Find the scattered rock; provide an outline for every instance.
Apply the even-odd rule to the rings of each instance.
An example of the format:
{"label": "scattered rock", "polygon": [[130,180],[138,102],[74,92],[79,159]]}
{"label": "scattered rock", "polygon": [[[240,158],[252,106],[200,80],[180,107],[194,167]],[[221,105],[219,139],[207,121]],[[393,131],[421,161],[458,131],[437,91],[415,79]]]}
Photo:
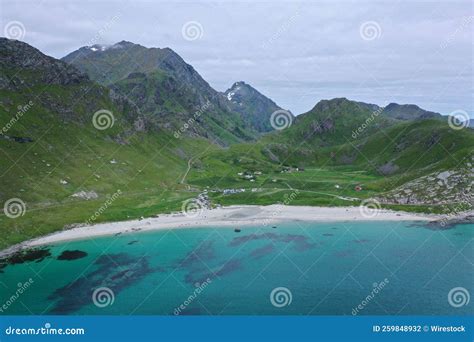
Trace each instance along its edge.
{"label": "scattered rock", "polygon": [[35,261],[37,263],[41,262],[46,258],[51,256],[50,250],[47,248],[34,248],[32,249],[20,250],[9,256],[0,260],[0,273],[2,272],[1,270],[8,265],[22,264],[26,262],[31,262]]}
{"label": "scattered rock", "polygon": [[79,191],[81,192],[74,193],[71,197],[83,199],[87,200],[96,199],[99,197],[97,193],[94,191]]}
{"label": "scattered rock", "polygon": [[377,198],[381,203],[400,204],[432,204],[439,205],[454,204],[462,210],[468,210],[473,207],[474,172],[470,167],[471,163],[467,162],[454,169],[447,170],[440,172],[434,172],[428,175],[417,178],[406,183],[388,192]]}
{"label": "scattered rock", "polygon": [[398,171],[399,167],[391,161],[383,165],[381,165],[378,169],[378,171],[383,175],[390,175]]}

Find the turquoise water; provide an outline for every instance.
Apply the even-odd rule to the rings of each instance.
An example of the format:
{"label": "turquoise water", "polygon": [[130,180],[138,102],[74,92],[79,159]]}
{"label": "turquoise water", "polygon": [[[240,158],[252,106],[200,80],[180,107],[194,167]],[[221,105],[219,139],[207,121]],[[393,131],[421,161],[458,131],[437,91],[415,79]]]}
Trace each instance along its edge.
{"label": "turquoise water", "polygon": [[[473,295],[474,263],[473,224],[466,224],[442,231],[431,230],[409,222],[343,223],[322,223],[294,222],[278,224],[276,228],[268,227],[241,227],[241,232],[235,232],[233,228],[216,228],[210,227],[134,233],[58,244],[43,250],[45,258],[8,265],[0,273],[0,304],[7,303],[0,314],[88,314],[111,315],[145,314],[230,315],[236,314],[351,315],[359,305],[358,314],[366,315],[411,314],[434,315],[464,315],[473,313],[473,302],[456,308],[448,303],[448,293],[452,289],[460,286]],[[113,302],[102,295],[96,306],[93,300],[95,289],[106,288]],[[74,260],[57,260],[64,251],[81,251]],[[8,299],[31,277],[32,282],[15,300]],[[274,289],[283,287],[282,293],[271,301],[271,294]]]}

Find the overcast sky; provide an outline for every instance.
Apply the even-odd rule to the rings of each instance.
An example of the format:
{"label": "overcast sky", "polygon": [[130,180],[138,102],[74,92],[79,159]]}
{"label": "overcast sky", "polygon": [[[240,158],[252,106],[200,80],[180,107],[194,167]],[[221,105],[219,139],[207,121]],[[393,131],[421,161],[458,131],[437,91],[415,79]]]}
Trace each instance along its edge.
{"label": "overcast sky", "polygon": [[160,1],[101,1],[1,0],[1,24],[4,33],[13,26],[12,22],[20,22],[26,30],[20,38],[49,55],[60,58],[79,47],[93,43],[109,44],[125,40],[151,47],[170,47],[183,57],[217,90],[224,91],[236,81],[243,80],[274,100],[281,106],[298,114],[309,110],[321,99],[341,97],[384,105],[392,102],[417,104],[426,109],[448,114],[457,110],[464,110],[474,118],[473,97],[473,1],[345,1],[228,1],[224,2]]}

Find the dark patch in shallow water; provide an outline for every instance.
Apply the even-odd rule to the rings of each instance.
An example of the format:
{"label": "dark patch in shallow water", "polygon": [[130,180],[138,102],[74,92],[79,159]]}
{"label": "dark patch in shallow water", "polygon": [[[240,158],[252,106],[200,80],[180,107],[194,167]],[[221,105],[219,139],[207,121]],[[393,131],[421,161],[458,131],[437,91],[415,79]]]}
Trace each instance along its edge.
{"label": "dark patch in shallow water", "polygon": [[128,245],[132,245],[138,242],[138,240],[135,240],[131,241],[128,243],[126,244]]}
{"label": "dark patch in shallow water", "polygon": [[334,234],[330,233],[325,233],[321,235],[326,236],[330,237],[328,236],[334,236]]}
{"label": "dark patch in shallow water", "polygon": [[188,271],[185,277],[185,282],[191,284],[207,279],[207,275],[205,275],[209,270],[207,265],[212,263],[216,258],[216,254],[214,246],[215,241],[204,241],[193,250],[186,255],[183,259],[179,260],[175,266],[179,268],[184,268]]}
{"label": "dark patch in shallow water", "polygon": [[[205,241],[181,260],[177,263],[176,267],[184,268],[186,273],[184,279],[186,283],[191,284],[204,281],[208,278],[212,279],[216,277],[224,276],[242,269],[244,260],[258,259],[272,252],[274,248],[271,244],[258,248],[252,251],[247,255],[239,260],[233,260],[223,263],[219,263],[219,259],[214,245],[214,241]],[[231,240],[228,246],[233,247],[238,247],[250,241],[259,240],[269,240],[275,243],[291,243],[294,250],[299,251],[304,251],[315,247],[316,244],[309,242],[309,238],[303,235],[289,234],[263,233],[261,234],[252,234],[236,237]]]}
{"label": "dark patch in shallow water", "polygon": [[230,247],[236,247],[248,242],[251,241],[266,239],[271,240],[275,242],[290,243],[294,243],[293,248],[298,251],[304,251],[315,247],[316,244],[309,242],[309,238],[307,236],[294,234],[286,234],[266,233],[261,234],[252,234],[234,238],[232,240],[229,244]]}
{"label": "dark patch in shallow water", "polygon": [[214,245],[215,241],[205,241],[196,248],[187,254],[183,259],[179,261],[175,267],[184,268],[187,272],[184,278],[185,282],[189,284],[201,283],[209,278],[212,279],[219,276],[223,276],[242,269],[242,262],[239,260],[233,260],[223,263],[219,263]]}
{"label": "dark patch in shallow water", "polygon": [[84,307],[93,303],[92,297],[94,290],[100,287],[106,287],[112,290],[116,299],[123,289],[135,284],[149,274],[155,271],[163,271],[163,269],[157,268],[151,268],[147,258],[136,258],[124,253],[100,256],[95,262],[96,269],[84,275],[72,282],[61,288],[56,289],[47,299],[56,301],[55,305],[49,312],[53,314],[70,314]]}
{"label": "dark patch in shallow water", "polygon": [[9,265],[23,264],[23,263],[35,261],[37,263],[41,262],[46,258],[51,256],[51,252],[50,252],[49,248],[44,247],[42,248],[38,248],[23,250],[17,252],[7,257],[0,260],[0,273],[3,273],[3,269]]}
{"label": "dark patch in shallow water", "polygon": [[192,251],[190,252],[179,262],[181,266],[185,267],[202,264],[202,262],[209,261],[216,258],[214,247],[214,241],[205,241],[202,243]]}
{"label": "dark patch in shallow water", "polygon": [[218,266],[213,270],[209,272],[209,269],[205,266],[197,268],[191,269],[188,272],[185,277],[185,283],[191,284],[202,283],[208,279],[214,279],[218,277],[224,276],[239,270],[243,269],[242,262],[239,260],[232,260],[227,262],[222,265]]}
{"label": "dark patch in shallow water", "polygon": [[241,261],[237,260],[229,260],[231,261],[226,262],[218,271],[214,273],[214,275],[219,276],[223,276],[233,272],[237,270],[242,269],[242,265]]}
{"label": "dark patch in shallow water", "polygon": [[74,260],[83,258],[87,256],[88,255],[86,252],[78,250],[71,250],[73,251],[65,250],[67,251],[63,251],[61,255],[57,257],[57,260]]}
{"label": "dark patch in shallow water", "polygon": [[206,276],[202,275],[205,270],[204,266],[203,268],[189,270],[189,272],[185,275],[184,279],[187,284],[194,284],[203,280],[205,277]]}
{"label": "dark patch in shallow water", "polygon": [[251,252],[250,255],[252,257],[255,259],[258,259],[272,253],[275,249],[273,245],[271,244],[269,244],[262,247],[256,249]]}
{"label": "dark patch in shallow water", "polygon": [[228,275],[232,273],[243,269],[242,261],[238,260],[231,260],[224,263],[223,265],[219,266],[210,272],[188,274],[189,277],[186,278],[187,283],[202,283],[208,279],[214,280],[216,277],[220,277]]}

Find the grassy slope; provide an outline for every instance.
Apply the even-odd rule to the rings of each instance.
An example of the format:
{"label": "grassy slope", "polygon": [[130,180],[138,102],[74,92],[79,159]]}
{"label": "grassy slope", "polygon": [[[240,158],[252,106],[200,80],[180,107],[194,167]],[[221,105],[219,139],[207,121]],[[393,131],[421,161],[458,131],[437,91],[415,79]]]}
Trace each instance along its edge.
{"label": "grassy slope", "polygon": [[[170,133],[160,132],[149,133],[143,132],[131,133],[131,125],[115,106],[111,103],[104,88],[98,87],[87,92],[87,102],[77,98],[78,88],[82,86],[47,87],[47,98],[60,97],[64,103],[72,104],[72,112],[62,119],[41,104],[40,100],[34,96],[45,90],[39,87],[23,91],[0,91],[2,102],[0,109],[0,126],[4,126],[15,114],[17,106],[33,101],[33,107],[22,116],[6,134],[12,136],[33,138],[33,142],[23,143],[0,139],[0,177],[1,181],[0,200],[2,204],[10,198],[19,198],[27,204],[26,214],[14,220],[0,214],[0,248],[61,229],[67,224],[84,222],[113,194],[120,188],[122,194],[96,222],[140,217],[181,209],[181,201],[194,195],[178,182],[186,171],[188,158],[204,150],[216,148],[204,139],[176,139]],[[113,111],[116,122],[112,128],[102,131],[95,129],[92,124],[92,112],[86,102],[96,109],[107,108]],[[99,195],[98,199],[91,200],[75,199],[70,196],[81,190],[94,191]],[[117,143],[117,136],[125,137],[124,132],[129,132],[125,139],[127,144]],[[69,184],[61,185],[60,180],[66,180]]]}
{"label": "grassy slope", "polygon": [[[287,204],[298,205],[356,205],[360,203],[343,198],[355,198],[364,199],[378,195],[408,181],[432,172],[455,168],[467,157],[474,154],[474,135],[472,131],[455,131],[449,128],[446,123],[438,120],[406,122],[396,124],[365,138],[332,147],[318,148],[310,143],[301,143],[304,138],[293,140],[297,135],[294,130],[288,134],[272,134],[262,139],[258,143],[234,145],[225,151],[214,151],[196,162],[188,179],[190,183],[211,189],[244,188],[246,192],[232,195],[212,194],[215,201],[224,204],[266,204],[287,202],[288,197],[296,189],[299,193]],[[391,205],[395,209],[439,212],[442,208],[423,206],[413,206]],[[391,174],[385,175],[380,172],[379,167],[390,161],[399,168]],[[305,167],[303,172],[280,173],[283,165]],[[237,173],[260,171],[264,174],[256,176],[255,181],[251,182]],[[266,151],[269,147],[279,159],[271,162]],[[350,163],[345,162],[343,156],[354,156]],[[251,188],[261,188],[260,192],[251,192]],[[357,185],[362,186],[362,191],[354,191]],[[277,144],[281,150],[272,149]]]}
{"label": "grassy slope", "polygon": [[[205,109],[205,115],[200,116],[201,125],[194,127],[196,134],[210,139],[224,145],[252,140],[257,136],[257,132],[251,127],[245,124],[244,120],[236,113],[220,105],[217,94],[198,73],[171,49],[149,48],[130,43],[124,43],[124,48],[112,48],[103,52],[91,53],[84,53],[78,52],[73,56],[67,56],[63,59],[88,74],[91,79],[101,84],[115,88],[118,92],[134,102],[143,113],[149,115],[158,124],[174,130],[179,128],[179,124],[192,118],[193,114],[204,106],[206,100],[210,100],[211,105]],[[129,79],[131,73],[136,74]]]}
{"label": "grassy slope", "polygon": [[[118,94],[123,94],[139,108],[141,112],[147,115],[149,120],[159,126],[165,126],[171,130],[177,130],[190,119],[198,121],[201,125],[191,125],[190,129],[197,135],[209,137],[229,144],[241,142],[241,137],[248,141],[253,137],[246,131],[243,121],[237,117],[212,105],[206,106],[194,106],[198,103],[195,95],[185,87],[181,87],[175,79],[162,71],[154,71],[147,74],[138,74],[121,80],[111,85]],[[203,107],[205,108],[197,117],[193,118],[196,112]],[[210,115],[211,111],[215,115]]]}
{"label": "grassy slope", "polygon": [[[35,82],[30,82],[37,85],[26,91],[0,91],[0,127],[4,126],[15,114],[19,105],[24,105],[31,100],[35,103],[6,134],[12,136],[33,138],[33,142],[21,143],[0,138],[0,200],[2,204],[10,198],[21,198],[27,205],[26,215],[14,220],[0,214],[0,248],[34,237],[62,229],[67,224],[85,222],[111,196],[119,189],[123,192],[96,221],[114,221],[148,216],[180,209],[183,200],[192,197],[202,189],[246,188],[246,193],[227,196],[217,192],[210,192],[214,202],[222,204],[260,204],[283,203],[295,205],[357,205],[359,201],[350,201],[348,197],[361,199],[371,197],[421,175],[434,171],[452,168],[465,156],[474,152],[474,134],[470,131],[454,131],[438,120],[401,123],[390,127],[384,119],[371,126],[357,139],[350,138],[353,128],[362,123],[370,112],[367,108],[355,108],[346,100],[336,101],[337,106],[298,119],[292,127],[280,133],[272,133],[257,142],[233,145],[228,148],[220,148],[203,139],[180,138],[176,140],[169,131],[136,132],[129,116],[125,114],[110,101],[107,89],[90,83],[65,86],[42,86]],[[115,117],[115,126],[104,131],[96,130],[92,124],[92,113],[103,108],[111,110]],[[329,116],[334,127],[321,134],[311,135],[314,122],[320,123]],[[75,199],[70,196],[80,190],[97,192],[99,198],[91,200]],[[392,175],[382,176],[377,168],[391,161],[399,167]],[[251,182],[238,175],[238,172],[263,172]],[[283,165],[305,167],[303,172],[281,173]],[[193,156],[192,168],[185,182],[193,187],[180,183]],[[39,75],[23,74],[21,79],[34,81]],[[355,185],[363,186],[363,192],[354,191]],[[421,206],[409,210],[430,210]],[[68,184],[61,184],[60,180],[66,180]],[[344,113],[351,113],[347,120]]]}

